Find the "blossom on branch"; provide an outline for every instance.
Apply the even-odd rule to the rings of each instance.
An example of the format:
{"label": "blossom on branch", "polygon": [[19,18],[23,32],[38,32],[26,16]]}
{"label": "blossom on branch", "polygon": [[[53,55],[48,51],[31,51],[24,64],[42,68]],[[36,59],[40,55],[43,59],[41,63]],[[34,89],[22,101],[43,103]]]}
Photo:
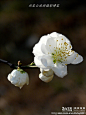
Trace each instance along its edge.
{"label": "blossom on branch", "polygon": [[27,84],[28,86],[29,82],[29,78],[28,73],[24,71],[21,69],[15,69],[8,75],[7,79],[13,84],[21,89],[23,86],[23,85]]}
{"label": "blossom on branch", "polygon": [[[83,57],[76,52],[72,50],[72,46],[71,43],[68,38],[67,39],[64,35],[54,32],[53,33],[46,35],[42,36],[39,41],[35,46],[34,45],[33,52],[34,56],[35,54],[34,61],[37,67],[41,68],[41,70],[42,68],[44,72],[47,71],[47,72],[51,70],[59,77],[63,78],[66,74],[67,76],[67,64],[77,64],[83,61]],[[43,74],[43,72],[38,76],[41,78],[45,77],[43,76],[47,77],[47,76]]]}

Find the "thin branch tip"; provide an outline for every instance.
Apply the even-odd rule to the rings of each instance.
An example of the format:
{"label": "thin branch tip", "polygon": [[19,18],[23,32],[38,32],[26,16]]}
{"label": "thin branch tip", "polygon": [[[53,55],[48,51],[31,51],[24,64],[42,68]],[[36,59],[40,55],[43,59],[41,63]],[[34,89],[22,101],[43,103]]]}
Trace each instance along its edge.
{"label": "thin branch tip", "polygon": [[11,67],[11,68],[16,69],[19,67],[19,68],[23,69],[36,68],[37,67],[33,61],[32,63],[28,65],[22,66],[22,62],[21,64],[19,60],[18,63],[17,67],[16,65],[11,63],[8,61],[1,59],[0,58],[0,62],[6,64]]}

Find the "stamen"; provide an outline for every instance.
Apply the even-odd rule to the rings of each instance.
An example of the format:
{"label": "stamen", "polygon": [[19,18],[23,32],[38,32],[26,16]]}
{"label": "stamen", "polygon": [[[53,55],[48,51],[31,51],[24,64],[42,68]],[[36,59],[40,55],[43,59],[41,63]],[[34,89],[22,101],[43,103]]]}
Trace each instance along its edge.
{"label": "stamen", "polygon": [[77,56],[75,57],[78,57],[78,53]]}
{"label": "stamen", "polygon": [[65,41],[64,44],[65,45],[67,46],[68,45]]}
{"label": "stamen", "polygon": [[[59,43],[60,46],[59,47],[54,47],[54,52],[52,53],[52,58],[53,58],[54,65],[56,63],[58,64],[58,62],[63,62],[63,61],[67,61],[67,57],[70,56],[70,54],[72,52],[74,53],[74,51],[73,50],[70,50],[70,51],[67,48],[68,43],[67,42]],[[63,40],[63,38],[61,40]],[[69,47],[71,47],[71,45]],[[48,45],[51,46],[51,45]],[[64,64],[67,65],[67,64]],[[58,40],[57,40],[58,41]],[[61,46],[61,47],[60,47]],[[78,56],[78,55],[77,56]]]}

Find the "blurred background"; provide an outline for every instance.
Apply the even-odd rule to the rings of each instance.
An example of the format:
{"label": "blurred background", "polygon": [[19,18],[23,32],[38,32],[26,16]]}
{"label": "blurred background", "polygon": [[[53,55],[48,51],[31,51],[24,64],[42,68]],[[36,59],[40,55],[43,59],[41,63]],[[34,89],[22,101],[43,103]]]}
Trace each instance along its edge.
{"label": "blurred background", "polygon": [[[55,31],[62,34],[69,38],[73,46],[73,49],[81,55],[83,56],[84,60],[83,62],[78,65],[68,65],[68,75],[66,76],[62,79],[56,76],[55,75],[53,79],[51,82],[47,83],[42,82],[38,77],[40,72],[38,68],[34,69],[28,69],[24,70],[27,71],[29,75],[30,79],[30,83],[27,87],[26,84],[21,90],[13,85],[7,80],[7,75],[13,70],[9,66],[2,63],[0,63],[0,115],[51,115],[51,112],[60,112],[62,111],[62,107],[86,107],[86,2],[74,0],[56,0],[52,1],[48,0],[41,1],[33,0],[21,0],[23,1],[18,0],[12,1],[14,0],[1,0],[0,3],[0,58],[11,62],[12,63],[17,64],[18,59],[19,61],[20,59],[23,64],[23,65],[27,65],[33,61],[34,57],[32,53],[33,47],[39,40],[42,35],[48,34]],[[29,4],[60,4],[59,7],[51,8],[39,8],[29,7]]]}

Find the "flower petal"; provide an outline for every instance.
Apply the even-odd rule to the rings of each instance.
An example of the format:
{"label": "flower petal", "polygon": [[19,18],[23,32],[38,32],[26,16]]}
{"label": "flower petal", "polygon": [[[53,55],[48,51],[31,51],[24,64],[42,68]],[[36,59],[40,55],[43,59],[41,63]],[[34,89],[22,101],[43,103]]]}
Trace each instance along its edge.
{"label": "flower petal", "polygon": [[50,69],[47,65],[47,60],[45,58],[39,57],[34,57],[34,61],[37,67],[44,69]]}
{"label": "flower petal", "polygon": [[67,66],[65,65],[63,65],[60,63],[59,62],[57,66],[52,68],[52,69],[55,73],[57,76],[63,78],[66,74],[67,76]]}
{"label": "flower petal", "polygon": [[46,45],[42,44],[41,46],[41,50],[43,54],[48,54],[48,52],[46,48]]}
{"label": "flower petal", "polygon": [[54,73],[52,69],[45,70],[41,68],[40,69],[41,73],[45,76],[48,77],[54,74]]}
{"label": "flower petal", "polygon": [[51,37],[49,35],[45,35],[41,37],[39,42],[43,44],[46,44],[46,41]]}
{"label": "flower petal", "polygon": [[46,44],[46,42],[49,38],[49,37],[45,35],[46,36],[42,36],[39,41],[33,48],[33,54],[36,56],[40,54],[40,56],[44,54],[43,53],[41,50],[41,46],[42,44]]}
{"label": "flower petal", "polygon": [[[63,40],[63,41],[69,43],[67,44],[71,44],[68,38],[61,34],[56,32],[53,32],[49,35],[52,37],[53,39],[53,37],[58,39],[59,40]],[[60,41],[60,42],[61,42],[61,41]]]}
{"label": "flower petal", "polygon": [[76,57],[72,63],[73,64],[77,64],[82,62],[83,61],[83,57],[77,53],[76,52]]}
{"label": "flower petal", "polygon": [[54,67],[54,64],[53,59],[51,55],[45,55],[41,57],[44,58],[47,60],[47,67],[50,67],[48,68],[53,67]]}
{"label": "flower petal", "polygon": [[47,60],[44,58],[42,58],[41,61],[44,66],[47,67]]}
{"label": "flower petal", "polygon": [[76,56],[76,52],[74,50],[73,53],[69,56],[67,57],[63,63],[65,64],[69,64],[75,60]]}
{"label": "flower petal", "polygon": [[39,57],[34,57],[34,61],[37,67],[38,66],[40,68],[45,68],[45,67],[42,63],[40,59],[37,58]]}
{"label": "flower petal", "polygon": [[42,53],[41,49],[41,45],[42,44],[38,43],[33,47],[33,53],[35,56],[39,56],[40,53],[40,56],[44,54]]}
{"label": "flower petal", "polygon": [[44,76],[41,72],[39,75],[39,78],[43,81],[47,83],[51,81],[53,79],[53,75],[52,75],[48,77]]}
{"label": "flower petal", "polygon": [[[72,47],[71,43],[69,39],[63,35],[55,32],[54,32],[49,35],[53,38],[55,38],[56,47],[59,48],[65,48],[65,43],[68,44],[66,45],[67,49],[67,50],[71,50],[72,48]],[[58,41],[58,42],[57,43],[57,41]]]}
{"label": "flower petal", "polygon": [[62,63],[69,64],[71,63],[72,64],[77,64],[83,61],[83,57],[74,51],[71,55],[67,57],[67,61],[66,61]]}
{"label": "flower petal", "polygon": [[51,53],[54,52],[54,51],[56,47],[56,42],[55,38],[51,38],[51,37],[47,40],[46,44],[46,48],[50,54]]}

